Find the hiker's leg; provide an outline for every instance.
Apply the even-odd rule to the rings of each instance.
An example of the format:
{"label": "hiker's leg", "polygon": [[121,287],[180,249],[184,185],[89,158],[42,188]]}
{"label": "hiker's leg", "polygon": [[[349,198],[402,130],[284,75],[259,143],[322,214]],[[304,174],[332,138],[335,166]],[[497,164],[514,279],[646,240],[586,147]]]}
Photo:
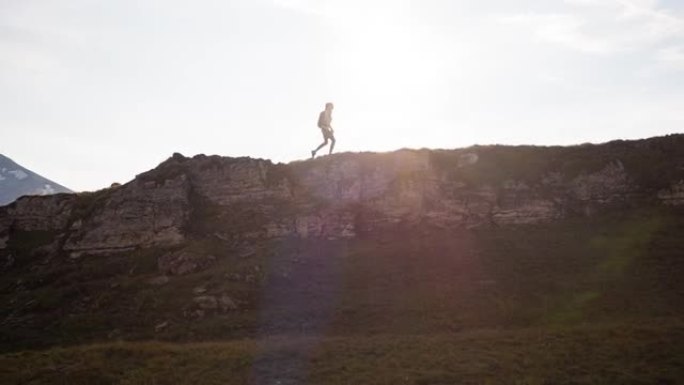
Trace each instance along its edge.
{"label": "hiker's leg", "polygon": [[328,144],[328,140],[329,139],[325,138],[325,141],[316,148],[313,152],[315,153],[323,147],[327,145]]}
{"label": "hiker's leg", "polygon": [[334,147],[336,142],[334,137],[331,137],[331,145],[329,150],[329,154],[332,154]]}

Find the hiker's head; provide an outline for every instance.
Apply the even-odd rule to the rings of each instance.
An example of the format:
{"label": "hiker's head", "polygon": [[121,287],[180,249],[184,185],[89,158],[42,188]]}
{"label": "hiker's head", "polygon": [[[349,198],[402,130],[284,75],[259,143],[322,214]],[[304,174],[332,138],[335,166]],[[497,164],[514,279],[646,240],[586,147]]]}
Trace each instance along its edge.
{"label": "hiker's head", "polygon": [[325,109],[328,110],[332,110],[334,108],[333,103],[328,102],[327,104],[326,102]]}

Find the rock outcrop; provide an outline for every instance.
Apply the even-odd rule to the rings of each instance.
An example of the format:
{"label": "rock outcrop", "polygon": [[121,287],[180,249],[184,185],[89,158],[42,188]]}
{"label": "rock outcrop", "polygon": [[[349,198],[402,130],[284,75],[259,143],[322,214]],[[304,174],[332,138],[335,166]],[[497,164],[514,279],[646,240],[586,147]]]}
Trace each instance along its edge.
{"label": "rock outcrop", "polygon": [[27,196],[20,199],[13,204],[8,206],[0,207],[0,233],[7,232],[10,228],[19,231],[44,231],[64,229],[68,226],[72,213],[79,196],[72,194],[56,194],[58,195],[40,196]]}
{"label": "rock outcrop", "polygon": [[[75,257],[85,254],[102,254],[158,246],[177,246],[177,250],[160,260],[160,269],[169,274],[184,274],[211,261],[183,250],[183,244],[190,237],[216,237],[233,243],[243,239],[286,237],[349,238],[396,226],[462,227],[528,225],[639,205],[675,206],[684,204],[684,158],[673,153],[684,154],[684,135],[677,135],[634,142],[619,141],[595,146],[561,147],[514,147],[496,146],[474,147],[462,150],[404,150],[383,154],[338,154],[320,159],[286,164],[273,164],[269,160],[198,155],[190,159],[177,153],[156,168],[140,175],[127,184],[87,194],[65,194],[43,197],[25,197],[8,206],[0,207],[0,250],[6,248],[16,234],[39,231],[53,233],[60,251]],[[653,168],[649,169],[642,159],[651,160]]]}
{"label": "rock outcrop", "polygon": [[664,204],[675,206],[684,205],[684,180],[680,180],[679,182],[673,184],[668,188],[662,190],[658,193],[658,197]]}
{"label": "rock outcrop", "polygon": [[182,243],[185,238],[183,228],[188,219],[191,208],[189,202],[190,184],[185,174],[181,174],[161,182],[157,182],[138,178],[127,185],[104,192],[99,200],[93,201],[82,216],[75,217],[68,229],[61,228],[67,235],[63,248],[73,256],[77,256],[82,253],[106,253],[116,251],[130,250],[137,247],[166,246]]}

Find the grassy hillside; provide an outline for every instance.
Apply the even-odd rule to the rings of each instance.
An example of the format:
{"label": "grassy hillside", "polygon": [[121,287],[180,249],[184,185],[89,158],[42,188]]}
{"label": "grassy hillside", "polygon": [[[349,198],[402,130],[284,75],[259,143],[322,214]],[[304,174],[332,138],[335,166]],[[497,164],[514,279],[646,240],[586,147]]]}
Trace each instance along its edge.
{"label": "grassy hillside", "polygon": [[684,324],[652,324],[626,327],[615,325],[548,330],[530,329],[511,331],[486,331],[452,334],[358,337],[334,337],[314,336],[295,338],[276,338],[200,344],[136,343],[115,343],[66,348],[55,348],[44,351],[7,354],[0,356],[0,379],[2,383],[29,384],[204,384],[388,384],[676,384],[684,382]]}
{"label": "grassy hillside", "polygon": [[[261,228],[270,214],[259,207],[232,205],[220,209],[193,195],[193,215],[186,228],[190,241],[176,249],[149,249],[107,256],[68,257],[49,253],[58,236],[52,231],[14,232],[0,255],[0,384],[302,384],[684,384],[684,214],[684,208],[666,207],[647,198],[585,216],[581,210],[558,222],[534,225],[445,229],[423,224],[398,223],[390,230],[360,230],[354,239],[273,239],[263,242],[228,236]],[[534,184],[543,176],[556,171],[566,180],[599,170],[618,159],[632,180],[651,195],[683,176],[682,135],[637,142],[616,141],[601,146],[551,147],[544,148],[491,146],[452,151],[430,151],[430,162],[444,177],[474,185],[500,185],[509,179]],[[160,271],[159,260],[182,249],[199,268],[188,275],[166,276]],[[99,206],[109,191],[82,195],[74,211],[75,218]],[[301,162],[288,167],[276,166],[268,177],[276,184],[283,178],[291,179],[314,162]],[[363,156],[369,165],[387,160],[378,154],[342,154],[336,160]],[[153,178],[180,172],[181,163],[169,160]],[[272,209],[286,216],[292,208],[287,202],[274,202]],[[478,153],[478,163],[461,168],[465,153]],[[334,158],[322,158],[323,167]]]}
{"label": "grassy hillside", "polygon": [[[11,274],[0,275],[0,318],[4,321],[0,333],[3,351],[124,339],[133,340],[197,341],[256,337],[262,335],[348,335],[449,333],[484,328],[516,328],[570,326],[601,322],[629,322],[660,318],[680,319],[684,310],[684,284],[680,278],[684,273],[684,214],[664,207],[542,225],[449,231],[424,227],[406,229],[349,240],[284,240],[261,245],[234,244],[212,237],[196,241],[194,249],[215,256],[206,269],[186,276],[173,276],[158,284],[157,258],[168,250],[148,250],[120,256],[46,260],[39,254],[16,261]],[[224,312],[213,309],[197,312],[195,297],[228,295],[238,308]],[[42,234],[34,234],[33,243],[40,243]]]}

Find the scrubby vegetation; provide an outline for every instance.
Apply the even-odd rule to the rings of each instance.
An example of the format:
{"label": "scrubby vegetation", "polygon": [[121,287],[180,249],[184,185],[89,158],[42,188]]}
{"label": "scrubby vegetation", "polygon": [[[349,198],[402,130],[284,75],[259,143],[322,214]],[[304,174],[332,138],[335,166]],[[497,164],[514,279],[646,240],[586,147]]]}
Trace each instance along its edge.
{"label": "scrubby vegetation", "polygon": [[[557,173],[567,180],[574,178],[580,175],[599,171],[612,162],[620,162],[634,182],[643,188],[656,190],[667,187],[669,182],[684,179],[684,154],[681,150],[684,146],[684,135],[671,135],[640,141],[615,141],[599,145],[582,145],[566,147],[556,146],[547,147],[527,146],[475,146],[457,151],[449,150],[433,150],[429,152],[431,162],[437,167],[450,172],[459,179],[474,185],[487,184],[497,185],[507,180],[517,180],[534,184],[550,173]],[[463,164],[462,156],[469,153],[477,153],[478,161],[470,167],[458,167]]]}
{"label": "scrubby vegetation", "polygon": [[[412,228],[350,240],[281,240],[256,247],[210,236],[196,242],[196,250],[216,256],[211,267],[158,284],[157,258],[170,250],[140,251],[126,255],[51,261],[43,265],[19,264],[0,278],[3,360],[2,382],[68,383],[184,383],[201,375],[203,383],[244,383],[260,369],[269,380],[296,383],[308,379],[313,383],[578,383],[676,383],[684,381],[681,359],[684,333],[680,323],[684,310],[684,261],[679,257],[684,247],[684,215],[672,209],[654,209],[534,226],[453,230]],[[226,312],[210,311],[198,316],[189,311],[198,292],[213,295],[228,293],[239,309]],[[210,345],[173,345],[193,341],[226,341]],[[167,341],[167,344],[115,342],[145,340]],[[49,350],[19,353],[22,349]]]}
{"label": "scrubby vegetation", "polygon": [[549,330],[486,331],[448,334],[359,337],[327,337],[323,335],[293,338],[281,337],[204,344],[132,343],[114,343],[0,355],[0,378],[4,383],[59,384],[206,384],[388,384],[598,384],[678,384],[684,380],[684,326],[680,324],[659,324],[632,326],[610,325]]}

